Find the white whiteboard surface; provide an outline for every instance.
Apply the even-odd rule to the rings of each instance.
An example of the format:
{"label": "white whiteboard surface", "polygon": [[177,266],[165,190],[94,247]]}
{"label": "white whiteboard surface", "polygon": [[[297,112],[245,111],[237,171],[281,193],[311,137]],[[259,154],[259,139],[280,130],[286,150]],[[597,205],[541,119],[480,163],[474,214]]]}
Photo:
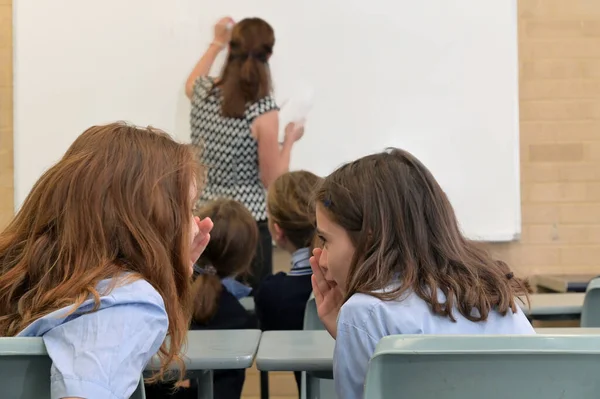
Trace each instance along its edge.
{"label": "white whiteboard surface", "polygon": [[[175,0],[56,0],[49,2],[14,0],[15,75],[15,166],[16,204],[19,208],[31,187],[45,169],[58,160],[74,139],[88,126],[118,120],[163,128],[186,142],[189,138],[189,104],[183,88],[187,75],[212,39],[213,25],[220,16],[232,15],[235,19],[258,15],[273,25],[277,39],[270,65],[278,102],[307,86],[314,90],[314,103],[307,122],[305,136],[293,149],[291,169],[304,168],[325,176],[342,163],[393,145],[407,149],[421,159],[433,172],[449,196],[467,237],[497,242],[517,238],[520,232],[520,219],[516,0],[327,0],[282,1],[278,0]],[[221,54],[213,71],[218,73],[225,54]]]}

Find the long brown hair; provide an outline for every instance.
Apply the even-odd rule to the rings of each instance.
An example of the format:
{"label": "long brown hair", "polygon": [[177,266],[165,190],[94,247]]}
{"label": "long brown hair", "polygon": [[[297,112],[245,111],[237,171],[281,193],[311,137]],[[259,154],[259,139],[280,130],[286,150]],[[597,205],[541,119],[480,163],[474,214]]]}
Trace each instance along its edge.
{"label": "long brown hair", "polygon": [[249,269],[257,247],[259,231],[256,222],[249,210],[239,202],[227,199],[220,199],[207,204],[198,213],[199,218],[210,217],[214,224],[208,246],[201,256],[197,263],[203,272],[197,276],[193,284],[193,320],[198,323],[207,323],[216,312],[222,288],[221,279],[245,274]]}
{"label": "long brown hair", "polygon": [[218,84],[222,91],[223,98],[222,105],[222,112],[225,117],[232,117],[236,118],[243,117],[248,103],[253,103],[270,94],[272,89],[271,78],[268,62],[269,57],[272,53],[275,42],[274,31],[268,23],[259,18],[246,18],[235,24],[232,31],[232,35],[229,45],[229,54]]}
{"label": "long brown hair", "polygon": [[[452,309],[457,309],[467,320],[484,322],[492,309],[504,315],[510,310],[517,312],[515,296],[526,295],[530,292],[529,284],[524,280],[516,278],[505,263],[493,259],[489,253],[478,244],[463,237],[452,207],[445,193],[427,168],[408,152],[398,149],[391,149],[385,152],[368,156],[342,166],[325,179],[315,195],[318,204],[331,219],[347,231],[356,251],[348,274],[346,300],[355,293],[364,293],[386,300],[394,300],[409,292],[413,292],[429,304],[435,314],[455,320]],[[399,285],[392,290],[377,293],[398,278]],[[438,289],[446,296],[445,302],[439,300]]]}
{"label": "long brown hair", "polygon": [[177,361],[184,370],[179,354],[186,340],[190,305],[190,236],[193,202],[190,196],[190,186],[199,174],[199,168],[191,147],[174,142],[168,134],[152,128],[139,128],[120,123],[91,127],[78,137],[62,158],[37,181],[21,208],[6,230],[0,233],[0,336],[14,336],[34,321],[60,308],[73,305],[73,311],[88,298],[94,298],[98,307],[100,293],[96,288],[100,280],[113,278],[114,282],[126,273],[130,273],[125,280],[141,278],[150,283],[162,296],[168,317],[170,345],[163,343],[159,351],[162,366],[152,380],[161,379],[171,361]]}
{"label": "long brown hair", "polygon": [[323,179],[308,171],[301,170],[285,173],[275,180],[269,187],[267,199],[267,207],[270,223],[275,223],[280,227],[291,244],[298,249],[312,246],[316,234],[315,223],[315,214],[314,203],[311,199],[314,191]]}

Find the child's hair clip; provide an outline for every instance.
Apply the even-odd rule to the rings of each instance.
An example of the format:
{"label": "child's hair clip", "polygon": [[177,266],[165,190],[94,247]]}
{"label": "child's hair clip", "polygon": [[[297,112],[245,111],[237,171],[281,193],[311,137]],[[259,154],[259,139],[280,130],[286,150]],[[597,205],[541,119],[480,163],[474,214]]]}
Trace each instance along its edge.
{"label": "child's hair clip", "polygon": [[202,267],[195,265],[194,266],[194,270],[197,274],[204,275],[215,275],[217,274],[217,270],[211,265],[206,266]]}
{"label": "child's hair clip", "polygon": [[327,209],[328,208],[330,207],[332,203],[330,199],[326,199],[325,201],[324,199],[324,205]]}
{"label": "child's hair clip", "polygon": [[513,272],[509,272],[511,273],[506,274],[506,278],[510,280],[511,279],[514,277],[514,273]]}

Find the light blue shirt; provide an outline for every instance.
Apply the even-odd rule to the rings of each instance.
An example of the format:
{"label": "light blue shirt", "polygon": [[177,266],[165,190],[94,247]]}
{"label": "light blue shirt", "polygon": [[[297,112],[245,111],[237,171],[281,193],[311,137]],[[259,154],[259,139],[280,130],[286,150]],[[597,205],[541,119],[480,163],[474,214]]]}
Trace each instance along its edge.
{"label": "light blue shirt", "polygon": [[[252,291],[252,288],[243,284],[235,279],[235,277],[227,277],[220,280],[225,289],[237,299],[239,300],[248,296],[249,296]],[[204,274],[208,274],[217,275],[217,270],[212,266],[207,266],[203,267],[197,264],[194,264],[194,273],[199,275]]]}
{"label": "light blue shirt", "polygon": [[249,296],[252,290],[252,288],[245,285],[238,281],[232,277],[228,277],[221,280],[221,282],[227,291],[232,294],[235,298],[239,300]]}
{"label": "light blue shirt", "polygon": [[[348,399],[363,399],[363,388],[369,362],[380,339],[388,335],[407,334],[536,334],[533,328],[520,308],[514,315],[510,310],[504,318],[497,312],[491,311],[486,322],[471,322],[456,310],[452,313],[457,321],[453,323],[450,319],[433,314],[428,304],[415,294],[408,295],[401,300],[391,301],[382,301],[373,296],[362,294],[355,294],[343,305],[339,313],[333,365],[333,370],[336,392],[339,398]],[[441,301],[445,296],[440,292],[439,297]]]}
{"label": "light blue shirt", "polygon": [[[138,280],[126,285],[118,286],[106,295],[100,297],[100,308],[92,312],[94,305],[93,299],[86,300],[75,312],[67,316],[72,307],[63,308],[38,319],[17,335],[23,337],[42,337],[49,355],[52,360],[51,375],[51,398],[78,397],[89,399],[128,399],[135,390],[145,367],[164,341],[168,327],[168,319],[162,298],[158,292],[145,280]],[[105,290],[111,280],[102,280],[98,286],[99,293]]]}
{"label": "light blue shirt", "polygon": [[303,276],[312,274],[312,270],[310,265],[310,261],[311,253],[310,248],[302,248],[295,251],[292,255],[291,262],[292,266],[290,272],[286,274],[289,276]]}

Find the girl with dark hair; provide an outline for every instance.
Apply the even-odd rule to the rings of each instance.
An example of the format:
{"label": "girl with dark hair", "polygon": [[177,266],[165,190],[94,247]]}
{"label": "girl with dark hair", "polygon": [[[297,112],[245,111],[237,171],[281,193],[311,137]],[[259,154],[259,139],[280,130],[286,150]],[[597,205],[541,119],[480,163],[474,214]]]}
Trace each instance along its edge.
{"label": "girl with dark hair", "polygon": [[336,342],[334,357],[334,379],[338,396],[345,399],[361,399],[369,360],[382,336],[399,334],[534,334],[534,330],[517,303],[519,297],[526,297],[530,291],[528,283],[514,275],[505,263],[494,259],[485,249],[462,235],[453,209],[446,195],[429,170],[407,151],[392,149],[385,152],[364,157],[341,167],[326,178],[315,194],[317,231],[323,248],[314,250],[314,256],[310,259],[313,272],[312,283],[319,316]]}

